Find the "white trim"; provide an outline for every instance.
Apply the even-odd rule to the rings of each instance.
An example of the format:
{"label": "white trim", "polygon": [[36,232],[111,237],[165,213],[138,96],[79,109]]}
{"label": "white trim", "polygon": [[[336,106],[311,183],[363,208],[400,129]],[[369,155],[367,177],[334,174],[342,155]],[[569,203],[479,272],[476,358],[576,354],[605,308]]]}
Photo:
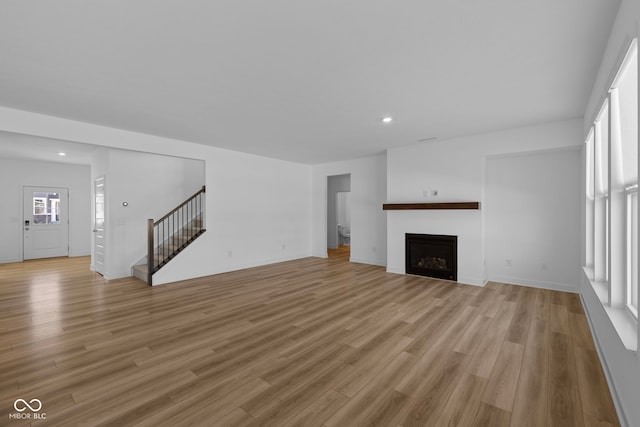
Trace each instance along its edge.
{"label": "white trim", "polygon": [[486,285],[487,281],[474,277],[463,276],[459,276],[457,282],[461,284],[474,286],[478,286],[482,287]]}
{"label": "white trim", "polygon": [[[208,277],[235,271],[238,271],[258,267],[265,266],[313,257],[308,254],[303,254],[293,254],[285,257],[277,258],[273,258],[265,260],[261,260],[254,263],[240,263],[226,266],[218,271],[212,273],[190,278],[185,280],[190,280],[202,277]],[[156,277],[154,274],[153,286],[159,286],[179,282],[183,280],[167,280],[160,276]],[[131,269],[126,275],[126,277],[132,277]],[[164,269],[161,269],[157,274],[163,273]],[[184,250],[190,249],[191,245]],[[183,254],[186,251],[183,251],[179,254]]]}
{"label": "white trim", "polygon": [[[451,281],[452,283],[456,283],[464,285],[484,287],[487,283],[487,281],[472,277],[459,276],[457,281]],[[405,275],[407,275],[404,270],[405,269],[400,270],[392,268],[387,267],[387,273]],[[431,278],[426,276],[422,276],[416,275],[416,277],[423,277],[428,279],[439,280],[447,280],[443,279]]]}
{"label": "white trim", "polygon": [[586,177],[585,181],[586,187],[586,198],[591,201],[595,200],[595,177],[596,173],[595,154],[596,145],[595,134],[595,126],[592,125],[588,136],[585,141],[586,169]]}
{"label": "white trim", "polygon": [[632,39],[627,48],[623,59],[618,67],[614,78],[610,86],[609,90],[616,89],[620,79],[626,70],[630,63],[633,58],[638,55],[637,42],[637,38]]}
{"label": "white trim", "polygon": [[570,145],[558,147],[537,149],[519,151],[513,152],[494,154],[488,154],[484,156],[485,162],[488,160],[508,158],[521,157],[531,155],[535,155],[549,153],[577,152],[581,152],[582,148],[583,149],[582,145]]}
{"label": "white trim", "polygon": [[386,272],[389,273],[394,274],[398,274],[405,275],[405,271],[404,268],[402,268],[400,269],[387,266]]}
{"label": "white trim", "polygon": [[[626,306],[630,314],[637,320],[638,317],[637,308],[632,306],[632,288],[636,286],[636,294],[638,291],[638,283],[631,283],[633,274],[632,275],[632,270],[634,263],[637,270],[638,257],[636,253],[635,261],[632,256],[633,252],[633,243],[629,237],[634,235],[631,232],[634,219],[632,214],[633,212],[632,203],[630,203],[630,196],[635,195],[636,197],[636,206],[638,206],[638,185],[636,184],[626,188],[625,191],[626,219],[625,246],[626,246],[625,261],[626,266],[624,286],[624,297]],[[637,242],[638,236],[637,237],[638,230],[636,230],[636,246]],[[636,227],[638,224],[638,220],[636,216]]]}
{"label": "white trim", "polygon": [[[636,351],[637,349],[638,334],[637,333],[638,323],[628,311],[625,307],[613,307],[609,304],[603,304],[602,305],[619,339],[622,344],[627,350]],[[602,301],[598,290],[600,287],[600,283],[592,280],[588,277],[587,271],[583,269],[585,272],[585,277],[591,285],[594,292],[600,301]]]}
{"label": "white trim", "polygon": [[532,280],[508,276],[495,276],[489,279],[490,282],[496,282],[519,286],[524,286],[543,289],[573,293],[578,293],[578,288],[576,285],[556,282],[551,282]]}
{"label": "white trim", "polygon": [[615,329],[620,340],[626,349],[630,351],[637,351],[637,321],[631,314],[626,307],[614,308],[606,304],[604,307]]}
{"label": "white trim", "polygon": [[626,416],[625,417],[626,412],[618,395],[613,378],[598,337],[595,332],[596,330],[588,305],[585,300],[584,296],[580,293],[581,302],[585,312],[592,338],[594,342],[608,385],[609,389],[620,423],[622,427],[629,427]]}
{"label": "white trim", "polygon": [[355,263],[359,263],[363,264],[374,265],[384,267],[386,267],[386,262],[387,261],[378,259],[379,260],[370,260],[359,258],[350,257],[350,262]]}

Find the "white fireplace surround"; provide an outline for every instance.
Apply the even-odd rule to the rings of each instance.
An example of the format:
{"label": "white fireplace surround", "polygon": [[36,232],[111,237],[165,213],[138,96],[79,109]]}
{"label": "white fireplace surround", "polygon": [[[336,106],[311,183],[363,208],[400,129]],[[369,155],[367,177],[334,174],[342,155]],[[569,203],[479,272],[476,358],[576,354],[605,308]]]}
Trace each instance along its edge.
{"label": "white fireplace surround", "polygon": [[[387,151],[387,203],[480,201],[481,210],[387,210],[387,272],[405,274],[405,233],[458,235],[458,283],[483,286],[487,281],[498,281],[575,292],[580,281],[580,187],[582,120],[569,120],[487,134],[392,149]],[[438,196],[431,196],[436,189]]]}

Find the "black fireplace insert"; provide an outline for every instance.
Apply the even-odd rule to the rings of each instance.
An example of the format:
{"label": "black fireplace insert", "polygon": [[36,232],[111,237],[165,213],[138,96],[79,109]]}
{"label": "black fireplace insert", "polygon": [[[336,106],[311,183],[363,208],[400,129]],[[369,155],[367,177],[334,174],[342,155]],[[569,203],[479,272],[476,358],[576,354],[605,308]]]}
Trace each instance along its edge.
{"label": "black fireplace insert", "polygon": [[405,236],[406,249],[405,253],[406,263],[406,273],[420,275],[430,277],[457,281],[457,236],[420,234],[414,234],[406,233]]}

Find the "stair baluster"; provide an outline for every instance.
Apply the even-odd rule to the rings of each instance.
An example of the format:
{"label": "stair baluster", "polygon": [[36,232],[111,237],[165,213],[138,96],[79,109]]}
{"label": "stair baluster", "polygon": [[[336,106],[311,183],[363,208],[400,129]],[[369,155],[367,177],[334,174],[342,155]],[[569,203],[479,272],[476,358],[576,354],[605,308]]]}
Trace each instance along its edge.
{"label": "stair baluster", "polygon": [[147,283],[152,286],[152,276],[198,237],[206,231],[204,227],[204,207],[205,185],[200,190],[166,215],[156,221],[148,218],[147,225],[148,244],[147,249]]}

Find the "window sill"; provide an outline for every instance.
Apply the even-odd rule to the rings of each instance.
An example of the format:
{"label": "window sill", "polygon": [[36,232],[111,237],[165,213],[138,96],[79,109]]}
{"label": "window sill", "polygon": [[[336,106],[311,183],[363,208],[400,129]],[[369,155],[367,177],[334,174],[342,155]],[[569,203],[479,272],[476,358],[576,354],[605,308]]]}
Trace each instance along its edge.
{"label": "window sill", "polygon": [[593,289],[601,303],[606,307],[609,301],[608,288],[607,283],[602,281],[596,281],[593,279],[594,275],[593,268],[591,267],[582,267],[586,277],[590,283]]}
{"label": "window sill", "polygon": [[586,277],[603,306],[617,334],[624,346],[627,350],[636,351],[637,347],[638,336],[637,332],[638,324],[637,320],[629,311],[626,307],[611,307],[608,303],[608,292],[606,282],[593,281],[593,273],[592,269],[588,267],[583,268]]}
{"label": "window sill", "polygon": [[613,308],[607,305],[604,306],[604,307],[619,337],[627,350],[637,351],[637,321],[629,311],[625,307],[621,308]]}

